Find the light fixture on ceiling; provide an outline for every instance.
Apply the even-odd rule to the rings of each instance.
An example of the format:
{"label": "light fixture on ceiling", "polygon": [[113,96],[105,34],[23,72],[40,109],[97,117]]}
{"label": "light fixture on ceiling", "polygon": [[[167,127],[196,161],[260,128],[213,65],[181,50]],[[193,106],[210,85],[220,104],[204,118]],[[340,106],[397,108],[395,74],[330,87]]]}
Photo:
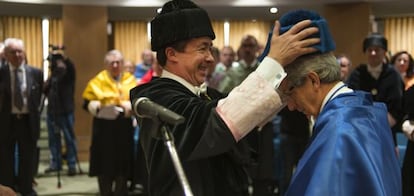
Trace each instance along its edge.
{"label": "light fixture on ceiling", "polygon": [[278,12],[278,8],[275,7],[271,7],[270,9],[270,13],[275,14]]}

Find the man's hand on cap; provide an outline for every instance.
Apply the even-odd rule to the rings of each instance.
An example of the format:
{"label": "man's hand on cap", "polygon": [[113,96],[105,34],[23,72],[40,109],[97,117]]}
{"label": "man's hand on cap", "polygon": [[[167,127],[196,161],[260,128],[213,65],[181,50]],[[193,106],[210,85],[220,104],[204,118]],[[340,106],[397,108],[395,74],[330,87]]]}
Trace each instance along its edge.
{"label": "man's hand on cap", "polygon": [[306,38],[318,32],[318,27],[309,27],[312,21],[308,20],[304,20],[296,24],[284,34],[279,35],[280,22],[276,21],[273,31],[273,34],[270,51],[268,56],[277,60],[283,67],[290,63],[298,57],[302,55],[312,53],[317,51],[317,48],[310,47],[320,42],[319,38]]}

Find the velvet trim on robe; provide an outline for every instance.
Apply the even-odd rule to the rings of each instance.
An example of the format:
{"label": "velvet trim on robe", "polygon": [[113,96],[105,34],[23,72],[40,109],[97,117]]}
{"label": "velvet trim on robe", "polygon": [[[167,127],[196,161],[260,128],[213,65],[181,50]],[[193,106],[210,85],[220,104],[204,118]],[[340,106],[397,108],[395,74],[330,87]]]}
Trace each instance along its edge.
{"label": "velvet trim on robe", "polygon": [[381,103],[373,102],[372,98],[368,93],[358,92],[346,93],[339,95],[327,103],[316,120],[313,133],[310,144],[299,162],[286,195],[289,196],[301,196],[305,195],[314,196],[328,195],[331,196],[350,196],[354,195],[373,196],[380,196],[401,195],[401,175],[399,163],[396,156],[390,128],[387,119],[387,111],[385,105]]}

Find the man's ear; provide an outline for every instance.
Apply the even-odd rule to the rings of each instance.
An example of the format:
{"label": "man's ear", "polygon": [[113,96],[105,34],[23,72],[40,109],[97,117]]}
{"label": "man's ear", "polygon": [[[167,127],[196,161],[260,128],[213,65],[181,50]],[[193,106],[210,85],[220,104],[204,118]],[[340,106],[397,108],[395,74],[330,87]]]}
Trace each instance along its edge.
{"label": "man's ear", "polygon": [[177,56],[177,52],[174,48],[170,47],[168,47],[165,49],[165,53],[167,60],[167,61],[171,61],[175,63],[179,62],[178,61]]}
{"label": "man's ear", "polygon": [[320,85],[320,79],[317,73],[313,72],[311,72],[308,74],[308,78],[309,77],[311,81],[313,86],[315,87],[319,87]]}

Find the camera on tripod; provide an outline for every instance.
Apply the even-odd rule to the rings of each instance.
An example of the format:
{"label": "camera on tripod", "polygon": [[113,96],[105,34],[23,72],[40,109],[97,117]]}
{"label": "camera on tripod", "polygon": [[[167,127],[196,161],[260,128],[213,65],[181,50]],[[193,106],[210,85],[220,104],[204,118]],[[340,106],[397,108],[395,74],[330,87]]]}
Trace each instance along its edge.
{"label": "camera on tripod", "polygon": [[65,49],[65,46],[55,45],[50,44],[49,47],[49,54],[47,58],[47,59],[49,62],[50,63],[49,66],[51,72],[51,76],[60,76],[65,73],[64,72],[66,68],[66,66],[65,64],[67,60],[62,53]]}

